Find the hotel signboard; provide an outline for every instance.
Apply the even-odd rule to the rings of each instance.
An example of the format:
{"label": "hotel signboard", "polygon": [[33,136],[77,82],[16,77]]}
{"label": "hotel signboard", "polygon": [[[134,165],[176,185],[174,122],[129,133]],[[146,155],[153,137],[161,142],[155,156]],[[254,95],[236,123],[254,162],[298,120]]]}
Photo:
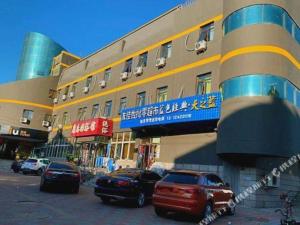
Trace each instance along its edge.
{"label": "hotel signboard", "polygon": [[204,95],[200,95],[183,98],[162,102],[133,108],[124,109],[121,113],[121,121],[120,128],[128,128],[143,127],[176,123],[180,123],[198,121],[216,120],[220,118],[221,98],[221,94],[218,92]]}

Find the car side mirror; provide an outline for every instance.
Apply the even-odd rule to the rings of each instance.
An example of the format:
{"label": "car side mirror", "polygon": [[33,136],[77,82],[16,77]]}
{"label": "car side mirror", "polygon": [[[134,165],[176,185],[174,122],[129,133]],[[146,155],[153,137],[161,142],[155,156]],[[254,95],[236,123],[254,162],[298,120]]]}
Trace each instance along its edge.
{"label": "car side mirror", "polygon": [[230,184],[226,182],[225,184],[225,188],[226,187],[230,188]]}

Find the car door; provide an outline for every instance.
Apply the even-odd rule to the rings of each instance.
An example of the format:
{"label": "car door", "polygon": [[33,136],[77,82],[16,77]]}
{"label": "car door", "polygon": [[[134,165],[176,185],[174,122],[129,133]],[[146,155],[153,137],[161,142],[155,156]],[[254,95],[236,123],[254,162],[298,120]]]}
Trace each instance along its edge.
{"label": "car door", "polygon": [[161,179],[161,177],[157,174],[153,172],[149,171],[144,171],[141,175],[141,182],[147,198],[151,198],[154,190],[154,187],[157,181]]}

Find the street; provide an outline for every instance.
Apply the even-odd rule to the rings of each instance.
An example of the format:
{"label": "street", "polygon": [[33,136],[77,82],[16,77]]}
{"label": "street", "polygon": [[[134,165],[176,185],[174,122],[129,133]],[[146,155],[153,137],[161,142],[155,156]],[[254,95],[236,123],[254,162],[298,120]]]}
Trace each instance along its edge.
{"label": "street", "polygon": [[[177,215],[172,215],[167,218],[160,218],[155,215],[153,208],[150,204],[140,210],[124,203],[112,203],[108,205],[102,204],[101,200],[94,195],[92,187],[82,186],[78,195],[65,193],[44,193],[39,191],[39,187],[40,177],[28,175],[16,174],[8,170],[4,171],[0,169],[0,225],[78,225],[101,225],[154,225],[184,225],[194,224],[198,223],[189,216]],[[233,217],[222,217],[213,224],[217,225],[228,224],[229,220],[232,224],[255,225],[268,224],[272,220],[278,221],[273,211],[261,211],[241,208],[237,210],[237,215]]]}

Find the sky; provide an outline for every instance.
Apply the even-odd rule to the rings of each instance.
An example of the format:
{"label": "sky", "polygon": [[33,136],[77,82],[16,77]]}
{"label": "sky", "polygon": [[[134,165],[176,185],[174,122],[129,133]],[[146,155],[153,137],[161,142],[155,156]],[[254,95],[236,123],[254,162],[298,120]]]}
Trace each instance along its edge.
{"label": "sky", "polygon": [[186,1],[184,0],[83,0],[0,0],[0,83],[10,82],[16,80],[16,73],[22,48],[24,38],[26,33],[31,31],[43,33],[60,44],[70,52],[82,57],[86,56],[117,39],[136,28],[174,7]]}

